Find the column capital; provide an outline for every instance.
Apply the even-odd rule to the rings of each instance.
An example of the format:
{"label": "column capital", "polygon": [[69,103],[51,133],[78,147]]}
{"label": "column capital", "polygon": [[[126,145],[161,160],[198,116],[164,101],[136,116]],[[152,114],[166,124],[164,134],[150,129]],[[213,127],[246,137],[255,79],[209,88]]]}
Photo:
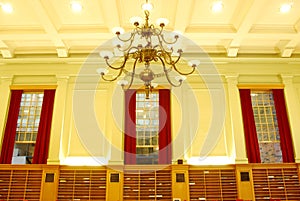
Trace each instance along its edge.
{"label": "column capital", "polygon": [[282,74],[280,75],[281,77],[283,85],[284,84],[292,84],[294,76],[291,74]]}
{"label": "column capital", "polygon": [[68,81],[70,77],[71,76],[63,75],[56,75],[57,82],[58,81]]}
{"label": "column capital", "polygon": [[7,76],[1,76],[0,79],[0,83],[7,82],[8,82],[12,83],[13,77],[13,75],[9,75]]}
{"label": "column capital", "polygon": [[238,83],[238,81],[239,75],[235,73],[230,73],[232,74],[226,74],[225,76],[227,83],[232,84],[233,84],[237,85]]}

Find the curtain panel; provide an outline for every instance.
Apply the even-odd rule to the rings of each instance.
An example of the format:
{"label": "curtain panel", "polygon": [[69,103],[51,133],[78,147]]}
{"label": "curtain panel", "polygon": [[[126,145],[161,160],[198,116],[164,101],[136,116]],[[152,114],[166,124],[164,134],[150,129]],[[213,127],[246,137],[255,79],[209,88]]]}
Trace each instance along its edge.
{"label": "curtain panel", "polygon": [[2,143],[2,147],[1,151],[0,162],[2,164],[11,164],[12,160],[13,153],[15,140],[16,133],[17,123],[20,107],[20,106],[23,90],[12,90],[11,93],[10,104],[9,108],[8,113],[4,135]]}
{"label": "curtain panel", "polygon": [[124,122],[125,126],[124,137],[124,163],[127,164],[136,164],[136,91],[137,90],[129,89],[125,91],[125,118]]}
{"label": "curtain panel", "polygon": [[51,130],[52,119],[54,102],[55,92],[55,90],[45,90],[44,93],[43,103],[42,106],[40,120],[37,136],[32,163],[35,164],[47,164],[48,153],[49,145]]}
{"label": "curtain panel", "polygon": [[250,89],[241,89],[239,90],[240,94],[241,106],[243,119],[243,123],[245,139],[247,155],[249,164],[250,163],[261,163],[260,155],[260,151],[258,141],[253,111],[252,106],[251,97],[251,93]]}

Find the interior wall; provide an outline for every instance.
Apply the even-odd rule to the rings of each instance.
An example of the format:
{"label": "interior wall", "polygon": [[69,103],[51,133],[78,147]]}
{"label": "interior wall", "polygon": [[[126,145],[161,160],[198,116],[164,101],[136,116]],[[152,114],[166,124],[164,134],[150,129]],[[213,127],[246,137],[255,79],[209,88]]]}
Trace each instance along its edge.
{"label": "interior wall", "polygon": [[[196,164],[220,164],[247,163],[242,124],[238,90],[238,85],[261,86],[270,87],[278,85],[284,86],[295,151],[296,162],[300,162],[300,136],[296,136],[300,131],[298,120],[300,116],[300,65],[266,62],[244,63],[236,63],[216,64],[217,80],[207,72],[201,73],[191,76],[181,88],[172,88],[172,136],[173,160],[174,164],[179,159],[184,159],[185,163]],[[114,83],[107,83],[99,80],[99,76],[95,72],[95,65],[83,72],[81,64],[46,63],[32,64],[15,63],[0,66],[0,97],[2,97],[0,108],[0,138],[3,138],[9,102],[10,86],[27,87],[31,85],[41,86],[56,85],[56,92],[48,161],[49,164],[89,165],[110,164],[123,164],[123,158],[123,130],[124,96],[121,88]]]}

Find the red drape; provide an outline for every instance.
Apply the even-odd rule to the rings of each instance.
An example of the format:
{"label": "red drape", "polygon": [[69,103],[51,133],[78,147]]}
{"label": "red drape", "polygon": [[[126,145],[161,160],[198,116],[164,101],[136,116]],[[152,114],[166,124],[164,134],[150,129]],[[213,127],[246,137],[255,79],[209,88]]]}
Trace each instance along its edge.
{"label": "red drape", "polygon": [[42,106],[40,120],[37,136],[36,143],[34,151],[33,159],[32,163],[37,164],[47,164],[48,152],[50,136],[52,118],[54,102],[55,92],[55,90],[45,90],[44,93],[43,103]]}
{"label": "red drape", "polygon": [[292,141],[290,128],[287,114],[285,101],[284,97],[284,93],[283,89],[273,89],[274,104],[275,106],[277,119],[279,131],[280,139],[280,143],[282,152],[283,162],[294,162],[294,156],[293,145]]}
{"label": "red drape", "polygon": [[11,93],[10,103],[8,115],[5,129],[4,136],[2,144],[2,148],[1,152],[0,161],[1,164],[11,164],[13,153],[15,140],[17,124],[18,116],[20,108],[20,104],[22,96],[23,91],[21,90],[12,90]]}
{"label": "red drape", "polygon": [[171,164],[172,157],[171,140],[171,124],[170,95],[170,90],[166,89],[162,89],[160,90],[159,91],[159,128],[159,164]]}
{"label": "red drape", "polygon": [[257,136],[255,123],[252,106],[251,99],[251,93],[250,89],[240,89],[240,95],[242,112],[244,129],[246,145],[248,161],[250,163],[261,163],[259,146]]}
{"label": "red drape", "polygon": [[124,147],[124,163],[127,164],[136,164],[136,90],[134,90],[128,89],[125,93],[125,126]]}

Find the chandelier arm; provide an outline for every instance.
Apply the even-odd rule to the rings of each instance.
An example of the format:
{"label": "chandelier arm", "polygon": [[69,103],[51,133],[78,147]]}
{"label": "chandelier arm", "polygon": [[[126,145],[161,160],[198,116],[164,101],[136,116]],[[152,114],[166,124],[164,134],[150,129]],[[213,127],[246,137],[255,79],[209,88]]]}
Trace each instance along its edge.
{"label": "chandelier arm", "polygon": [[181,86],[182,84],[182,80],[180,80],[178,84],[174,84],[171,80],[168,73],[168,68],[167,70],[164,62],[162,58],[160,57],[158,57],[161,62],[163,66],[164,73],[167,79],[167,80],[172,86],[177,87]]}
{"label": "chandelier arm", "polygon": [[175,40],[172,42],[170,42],[166,41],[163,34],[160,35],[163,42],[167,44],[174,44],[178,41],[178,37],[175,37]]}
{"label": "chandelier arm", "polygon": [[181,72],[181,71],[177,69],[175,64],[172,64],[172,65],[176,72],[180,74],[181,75],[188,75],[192,74],[195,70],[197,68],[194,67],[193,66],[191,71],[187,73]]}
{"label": "chandelier arm", "polygon": [[119,78],[122,73],[122,69],[119,69],[119,72],[117,76],[111,79],[105,78],[105,75],[103,74],[101,74],[101,76],[104,81],[114,81],[118,78]]}
{"label": "chandelier arm", "polygon": [[175,62],[174,60],[174,64],[176,64],[181,58],[182,54],[180,52],[179,55],[176,60]]}
{"label": "chandelier arm", "polygon": [[109,65],[108,59],[105,59],[106,63],[108,67],[114,70],[122,70],[120,69],[124,68],[125,65],[127,61],[128,57],[127,54],[124,58],[124,61],[120,67],[115,67],[110,64]]}
{"label": "chandelier arm", "polygon": [[135,29],[134,32],[132,32],[130,37],[127,39],[122,39],[120,36],[120,34],[116,34],[118,39],[123,42],[127,42],[133,38],[134,38],[134,36],[136,33]]}
{"label": "chandelier arm", "polygon": [[129,40],[125,41],[121,41],[124,42],[128,42],[130,39],[130,43],[126,46],[128,47],[122,49],[121,47],[118,47],[119,50],[123,52],[127,52],[131,47],[132,49],[132,46],[136,33],[132,33],[132,35]]}
{"label": "chandelier arm", "polygon": [[128,90],[132,85],[134,78],[135,74],[136,64],[138,60],[138,58],[136,58],[134,64],[133,65],[133,69],[131,75],[130,74],[131,77],[128,87],[126,87],[126,89],[125,88],[125,86],[122,87],[124,91],[125,90]]}

